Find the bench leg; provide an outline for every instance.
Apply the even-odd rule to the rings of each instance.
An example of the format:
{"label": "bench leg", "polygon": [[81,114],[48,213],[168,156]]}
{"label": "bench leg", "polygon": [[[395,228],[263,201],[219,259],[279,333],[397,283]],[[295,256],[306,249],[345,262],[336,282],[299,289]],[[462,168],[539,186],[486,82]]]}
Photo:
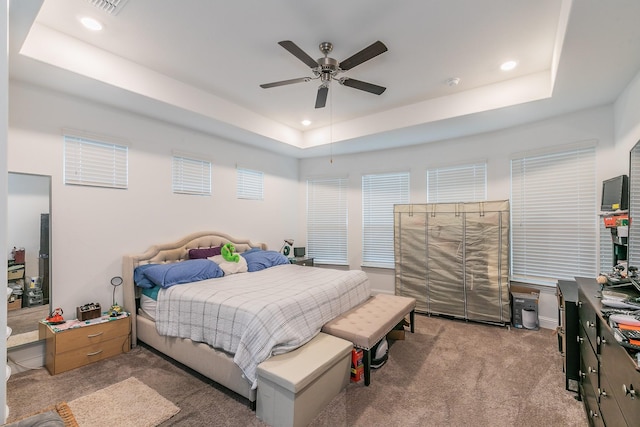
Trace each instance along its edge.
{"label": "bench leg", "polygon": [[415,329],[415,310],[412,310],[410,313],[410,329],[411,333],[414,333]]}
{"label": "bench leg", "polygon": [[363,350],[364,354],[363,356],[364,362],[364,374],[365,386],[369,386],[370,382],[370,378],[371,358],[371,351],[369,350]]}

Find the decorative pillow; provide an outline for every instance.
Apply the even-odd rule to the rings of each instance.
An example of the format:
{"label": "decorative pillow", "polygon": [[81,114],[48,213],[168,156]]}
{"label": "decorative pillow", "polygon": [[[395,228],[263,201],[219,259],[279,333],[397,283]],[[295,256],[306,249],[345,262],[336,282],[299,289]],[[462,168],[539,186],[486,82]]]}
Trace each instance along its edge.
{"label": "decorative pillow", "polygon": [[279,265],[289,264],[290,262],[288,258],[279,252],[268,250],[258,250],[252,250],[242,253],[241,256],[245,258],[247,262],[249,272],[253,272]]}
{"label": "decorative pillow", "polygon": [[144,289],[148,289],[152,288],[156,285],[145,276],[144,271],[158,264],[145,264],[139,266],[134,269],[134,281],[135,285],[139,287]]}
{"label": "decorative pillow", "polygon": [[217,264],[207,259],[194,259],[180,262],[162,264],[158,264],[144,270],[144,275],[153,283],[164,288],[167,288],[174,285],[199,281],[212,278],[222,277],[224,273]]}
{"label": "decorative pillow", "polygon": [[246,259],[239,255],[239,262],[234,262],[226,261],[222,255],[218,255],[213,257],[209,257],[208,259],[218,264],[223,271],[225,275],[240,273],[244,273],[248,271],[248,267]]}
{"label": "decorative pillow", "polygon": [[189,259],[202,259],[211,257],[217,255],[221,255],[221,246],[205,248],[190,249],[188,253]]}

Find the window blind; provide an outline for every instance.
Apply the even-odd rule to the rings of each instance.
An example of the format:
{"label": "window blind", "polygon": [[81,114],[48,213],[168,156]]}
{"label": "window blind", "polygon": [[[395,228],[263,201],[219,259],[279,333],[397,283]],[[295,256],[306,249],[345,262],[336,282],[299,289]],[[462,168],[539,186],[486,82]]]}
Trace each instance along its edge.
{"label": "window blind", "polygon": [[69,135],[64,135],[64,184],[73,185],[93,186],[124,189],[128,188],[128,147],[106,142],[91,140],[86,138]]}
{"label": "window blind", "polygon": [[263,172],[256,171],[247,169],[237,168],[237,199],[259,200],[263,200],[264,175]]}
{"label": "window blind", "polygon": [[427,203],[450,203],[484,201],[487,199],[486,180],[486,163],[478,163],[474,164],[429,169],[427,169]]}
{"label": "window blind", "polygon": [[307,179],[307,247],[308,256],[314,258],[314,262],[323,264],[347,265],[347,178],[326,178],[324,179]]}
{"label": "window blind", "polygon": [[574,148],[566,151],[513,159],[511,163],[511,244],[512,278],[521,281],[554,285],[558,279],[572,279],[576,276],[595,277],[597,258],[597,191],[595,171],[595,146]]}
{"label": "window blind", "polygon": [[409,204],[409,172],[384,174],[366,175],[362,176],[362,213],[363,217],[362,242],[363,249],[362,258],[362,265],[371,267],[394,268],[394,204]]}
{"label": "window blind", "polygon": [[179,194],[200,195],[211,195],[211,162],[199,159],[190,158],[182,156],[173,156],[172,173],[173,177],[172,182],[173,193]]}

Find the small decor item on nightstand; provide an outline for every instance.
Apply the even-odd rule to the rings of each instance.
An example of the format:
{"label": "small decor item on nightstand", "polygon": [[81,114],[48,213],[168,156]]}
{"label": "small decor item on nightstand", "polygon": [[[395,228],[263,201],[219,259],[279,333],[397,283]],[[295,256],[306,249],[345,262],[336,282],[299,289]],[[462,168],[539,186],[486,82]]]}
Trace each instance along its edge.
{"label": "small decor item on nightstand", "polygon": [[284,255],[288,257],[291,253],[293,242],[294,244],[294,240],[292,239],[285,239],[284,242],[283,246],[281,248],[280,252]]}
{"label": "small decor item on nightstand", "polygon": [[116,276],[111,279],[111,284],[113,287],[112,305],[109,311],[109,317],[117,317],[122,313],[122,309],[115,300],[115,289],[123,283],[123,279],[119,276]]}
{"label": "small decor item on nightstand", "polygon": [[89,303],[82,306],[77,307],[76,311],[78,320],[82,321],[97,318],[101,316],[101,308],[99,303]]}
{"label": "small decor item on nightstand", "polygon": [[45,320],[50,324],[55,325],[64,323],[65,321],[62,315],[64,313],[63,312],[62,308],[57,307],[59,308],[54,309],[50,314]]}

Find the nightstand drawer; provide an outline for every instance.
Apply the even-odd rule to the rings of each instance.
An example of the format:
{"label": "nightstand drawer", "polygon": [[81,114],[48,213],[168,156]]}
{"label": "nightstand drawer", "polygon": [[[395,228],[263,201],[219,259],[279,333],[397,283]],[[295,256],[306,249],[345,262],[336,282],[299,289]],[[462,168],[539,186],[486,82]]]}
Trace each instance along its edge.
{"label": "nightstand drawer", "polygon": [[128,351],[130,345],[129,340],[129,335],[117,337],[113,339],[101,342],[56,355],[52,374],[57,374],[114,356]]}
{"label": "nightstand drawer", "polygon": [[129,330],[130,318],[126,317],[121,319],[93,325],[85,327],[76,328],[56,333],[55,348],[54,353],[58,354],[108,341],[117,337],[129,335]]}

